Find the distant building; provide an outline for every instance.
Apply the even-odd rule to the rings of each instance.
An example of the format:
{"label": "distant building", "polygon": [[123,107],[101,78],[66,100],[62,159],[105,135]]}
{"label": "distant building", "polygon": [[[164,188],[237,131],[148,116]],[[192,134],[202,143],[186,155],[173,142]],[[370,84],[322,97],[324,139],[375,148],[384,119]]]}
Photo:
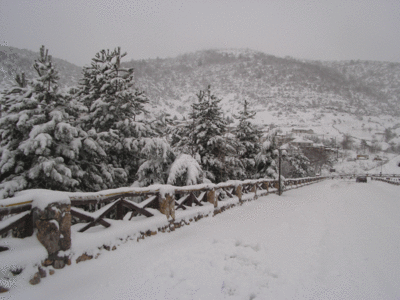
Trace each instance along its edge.
{"label": "distant building", "polygon": [[358,154],[357,156],[357,160],[368,160],[369,159],[369,155],[363,154]]}
{"label": "distant building", "polygon": [[297,134],[314,134],[314,131],[311,129],[294,128],[293,128],[292,131],[292,133]]}
{"label": "distant building", "polygon": [[278,146],[289,143],[295,139],[295,138],[290,135],[284,135],[278,134],[274,137],[276,138],[276,142]]}
{"label": "distant building", "polygon": [[294,146],[299,147],[312,147],[314,143],[312,142],[314,141],[307,140],[300,137],[296,138],[290,142],[289,143]]}
{"label": "distant building", "polygon": [[325,150],[326,150],[327,146],[326,148],[322,143],[314,143],[312,146],[315,148],[319,148]]}
{"label": "distant building", "polygon": [[385,141],[385,133],[383,132],[376,132],[375,135],[377,139],[381,141]]}

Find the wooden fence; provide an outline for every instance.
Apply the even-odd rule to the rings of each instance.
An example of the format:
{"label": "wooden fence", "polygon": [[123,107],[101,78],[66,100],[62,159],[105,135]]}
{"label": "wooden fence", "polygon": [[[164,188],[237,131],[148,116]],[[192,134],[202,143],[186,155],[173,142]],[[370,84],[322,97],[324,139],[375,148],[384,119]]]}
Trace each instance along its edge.
{"label": "wooden fence", "polygon": [[[124,218],[132,219],[138,216],[153,217],[155,208],[169,219],[175,220],[175,210],[184,210],[189,209],[193,206],[202,206],[207,202],[213,204],[215,209],[227,199],[237,197],[239,202],[256,199],[261,196],[279,192],[278,180],[262,179],[258,180],[234,181],[217,184],[205,184],[181,187],[163,185],[151,186],[147,188],[124,188],[93,193],[66,193],[58,192],[62,195],[63,201],[51,199],[54,192],[47,193],[42,191],[37,195],[47,198],[44,205],[42,199],[36,199],[33,191],[30,199],[29,192],[25,194],[24,202],[19,197],[0,200],[0,236],[5,237],[11,234],[15,237],[21,238],[31,236],[35,231],[39,240],[47,250],[49,257],[56,258],[60,250],[69,250],[71,243],[71,224],[86,223],[78,232],[83,232],[94,226],[100,225],[106,227],[111,226],[109,219],[120,220]],[[287,179],[283,181],[285,191],[323,180],[326,177],[311,177],[309,178]],[[4,246],[0,246],[0,251],[9,250]]]}
{"label": "wooden fence", "polygon": [[382,176],[371,176],[371,180],[381,181],[384,182],[395,185],[400,185],[400,176],[398,175],[384,175]]}

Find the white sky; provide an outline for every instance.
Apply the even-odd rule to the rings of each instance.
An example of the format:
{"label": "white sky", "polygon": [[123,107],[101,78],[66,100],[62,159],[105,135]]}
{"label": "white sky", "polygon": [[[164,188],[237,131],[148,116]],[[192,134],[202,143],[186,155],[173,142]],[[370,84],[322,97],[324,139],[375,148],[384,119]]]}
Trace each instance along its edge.
{"label": "white sky", "polygon": [[62,58],[79,65],[88,64],[95,53],[104,48],[112,49],[120,45],[128,54],[128,59],[136,59],[175,56],[183,53],[212,48],[248,48],[283,57],[288,55],[297,58],[331,60],[356,59],[390,61],[400,62],[400,2],[396,0],[320,0],[316,1],[286,0],[201,0],[137,0],[110,0],[106,1],[83,0],[0,0],[0,44],[38,51],[43,43],[55,57]]}

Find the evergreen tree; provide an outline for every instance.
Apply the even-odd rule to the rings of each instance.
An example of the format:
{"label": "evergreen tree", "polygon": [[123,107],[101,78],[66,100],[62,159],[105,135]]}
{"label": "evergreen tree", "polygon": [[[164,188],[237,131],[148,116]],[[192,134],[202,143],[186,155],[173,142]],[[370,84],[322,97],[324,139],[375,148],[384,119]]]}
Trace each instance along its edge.
{"label": "evergreen tree", "polygon": [[283,176],[287,178],[300,178],[304,177],[311,176],[313,172],[313,168],[312,167],[309,159],[300,152],[296,152],[291,155],[288,155],[284,157],[283,166],[287,166],[283,168],[282,167],[283,172]]}
{"label": "evergreen tree", "polygon": [[388,142],[393,138],[396,137],[396,134],[392,132],[391,128],[385,128],[384,134],[385,142],[389,143]]}
{"label": "evergreen tree", "polygon": [[146,112],[144,105],[149,102],[144,92],[133,88],[133,68],[128,69],[120,67],[121,60],[127,53],[122,53],[119,47],[113,51],[107,50],[103,50],[96,54],[92,61],[91,66],[85,67],[83,71],[83,77],[80,88],[81,99],[89,109],[88,127],[93,125],[97,132],[105,132],[111,129],[116,130],[121,130],[125,136],[130,136],[136,132],[134,123],[131,124],[126,120],[135,122],[138,115]]}
{"label": "evergreen tree", "polygon": [[[126,185],[128,180],[144,174],[153,182],[165,183],[168,177],[167,170],[175,157],[165,139],[157,139],[157,134],[166,134],[165,127],[168,117],[151,122],[141,121],[137,117],[146,113],[144,106],[148,101],[144,93],[132,88],[132,69],[120,69],[120,59],[126,54],[121,54],[120,49],[112,51],[103,51],[97,54],[91,66],[85,69],[83,82],[79,90],[64,94],[59,92],[57,86],[58,75],[48,51],[41,47],[40,56],[33,66],[38,75],[34,80],[28,81],[23,74],[16,77],[16,85],[4,94],[1,100],[0,131],[0,198],[11,196],[17,191],[28,188],[41,188],[72,191],[80,190],[93,191]],[[141,165],[140,173],[136,173]]]}
{"label": "evergreen tree", "polygon": [[15,79],[17,84],[9,90],[4,92],[1,102],[0,134],[1,135],[0,146],[1,155],[0,166],[0,185],[1,193],[0,198],[12,196],[14,192],[25,188],[29,184],[23,176],[18,176],[24,170],[25,164],[21,159],[21,151],[17,148],[23,140],[27,138],[28,133],[35,123],[36,119],[34,116],[38,105],[36,100],[32,98],[33,92],[32,86],[28,84],[23,72],[22,75],[17,75]]}
{"label": "evergreen tree", "polygon": [[255,157],[255,175],[252,176],[257,179],[259,178],[263,178],[267,177],[272,178],[278,178],[277,161],[279,154],[278,150],[276,149],[276,145],[274,136],[269,135],[267,140],[262,143],[259,153]]}
{"label": "evergreen tree", "polygon": [[76,140],[79,131],[68,123],[73,109],[69,106],[70,100],[67,95],[60,94],[57,87],[58,74],[53,65],[52,58],[43,45],[40,50],[40,57],[34,62],[34,68],[39,76],[29,83],[23,75],[16,75],[16,85],[3,96],[3,113],[0,119],[1,149],[1,157],[0,164],[1,172],[0,197],[12,196],[15,192],[27,188],[43,188],[61,190],[74,190],[79,184],[78,178],[81,174],[75,160],[78,150]]}
{"label": "evergreen tree", "polygon": [[174,132],[172,144],[175,148],[180,149],[198,160],[204,172],[205,177],[215,182],[227,181],[232,176],[237,176],[237,171],[241,167],[240,162],[235,156],[235,151],[234,142],[227,135],[227,126],[219,104],[221,100],[211,93],[211,88],[209,85],[206,91],[201,91],[197,94],[198,102],[192,103],[192,111],[189,116],[190,118],[186,126]]}
{"label": "evergreen tree", "polygon": [[138,180],[137,185],[142,186],[147,186],[153,184],[166,184],[169,175],[168,171],[175,158],[175,154],[173,153],[172,149],[168,143],[165,138],[145,138],[141,140],[141,154],[143,158],[140,166],[137,173],[138,175]]}
{"label": "evergreen tree", "polygon": [[154,129],[150,123],[143,120],[138,120],[138,116],[148,113],[144,107],[149,101],[144,92],[134,88],[133,83],[133,69],[121,68],[121,60],[127,53],[121,53],[120,47],[112,51],[103,50],[96,54],[92,60],[91,65],[84,68],[79,94],[82,102],[87,106],[89,113],[82,118],[82,128],[93,131],[97,138],[97,142],[107,155],[107,165],[112,174],[118,175],[118,185],[126,184],[126,181],[133,182],[140,164],[140,140],[144,137],[156,136]]}
{"label": "evergreen tree", "polygon": [[151,126],[156,134],[157,136],[168,137],[173,133],[175,128],[175,124],[174,119],[172,119],[170,114],[165,112],[154,112],[151,114],[155,117],[154,118],[151,122]]}
{"label": "evergreen tree", "polygon": [[103,147],[104,143],[104,140],[100,138],[94,129],[92,129],[87,132],[79,128],[80,136],[77,142],[80,147],[78,162],[81,170],[80,190],[87,191],[96,191],[113,188],[124,185],[127,181],[127,174],[123,168],[116,167],[109,162],[109,158]]}
{"label": "evergreen tree", "polygon": [[238,116],[234,116],[239,122],[239,123],[235,131],[235,136],[238,143],[238,149],[239,157],[244,167],[243,173],[240,179],[245,179],[250,178],[254,175],[255,171],[255,158],[258,152],[259,153],[261,149],[260,140],[262,136],[262,132],[258,128],[258,127],[250,122],[251,119],[254,119],[256,112],[252,111],[249,109],[247,100],[245,100],[243,104],[243,110]]}
{"label": "evergreen tree", "polygon": [[345,134],[343,137],[343,139],[341,143],[343,149],[346,150],[351,150],[354,142],[352,138],[349,134]]}

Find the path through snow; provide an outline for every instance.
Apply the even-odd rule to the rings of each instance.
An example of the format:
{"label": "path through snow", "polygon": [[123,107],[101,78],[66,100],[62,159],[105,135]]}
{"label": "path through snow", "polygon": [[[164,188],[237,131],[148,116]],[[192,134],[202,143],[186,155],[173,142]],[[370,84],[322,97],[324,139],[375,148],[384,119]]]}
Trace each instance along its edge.
{"label": "path through snow", "polygon": [[45,279],[37,286],[23,285],[4,296],[21,299],[226,299],[400,299],[400,187],[379,182],[357,183],[350,181],[327,180],[313,185],[285,192],[282,196],[270,195],[229,210],[214,217],[209,217],[170,233],[160,234],[138,243],[131,241],[122,245],[115,251],[105,252],[97,259],[70,266]]}

